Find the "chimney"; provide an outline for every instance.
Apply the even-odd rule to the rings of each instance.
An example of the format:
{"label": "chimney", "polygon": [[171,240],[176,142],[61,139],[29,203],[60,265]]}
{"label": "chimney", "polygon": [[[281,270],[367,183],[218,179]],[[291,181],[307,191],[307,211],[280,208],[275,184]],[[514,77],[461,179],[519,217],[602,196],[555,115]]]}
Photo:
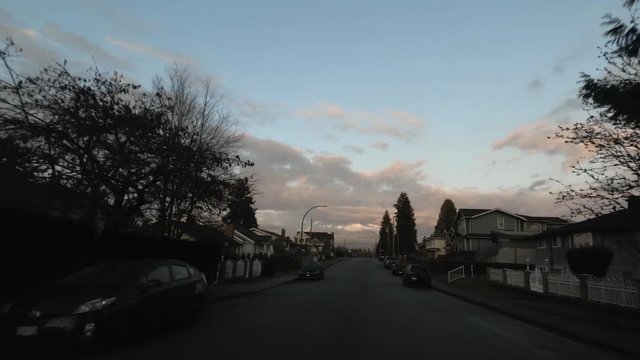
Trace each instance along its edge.
{"label": "chimney", "polygon": [[629,196],[628,201],[628,210],[636,211],[640,211],[640,196]]}
{"label": "chimney", "polygon": [[285,235],[285,229],[283,229],[285,228],[281,229],[281,236],[283,240],[286,238]]}

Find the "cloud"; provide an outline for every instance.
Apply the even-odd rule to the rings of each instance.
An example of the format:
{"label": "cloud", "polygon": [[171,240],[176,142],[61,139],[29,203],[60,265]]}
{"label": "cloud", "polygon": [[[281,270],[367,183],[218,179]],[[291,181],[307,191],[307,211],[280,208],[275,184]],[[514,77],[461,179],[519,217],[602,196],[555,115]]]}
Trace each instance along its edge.
{"label": "cloud", "polygon": [[425,121],[418,116],[403,111],[391,110],[385,110],[379,113],[363,111],[348,111],[337,105],[333,104],[321,104],[306,108],[299,109],[296,114],[311,121],[320,120],[329,120],[334,122],[337,129],[344,131],[347,130],[370,135],[391,137],[411,141],[419,137],[425,125]]}
{"label": "cloud", "polygon": [[358,146],[354,146],[348,145],[349,146],[344,146],[344,149],[350,152],[352,152],[358,154],[364,154],[364,152],[365,152],[363,148]]}
{"label": "cloud", "polygon": [[109,43],[127,50],[130,51],[150,56],[161,60],[168,63],[193,63],[194,61],[192,58],[179,54],[171,52],[159,50],[142,44],[129,41],[120,40],[110,36],[109,35],[106,39]]}
{"label": "cloud", "polygon": [[528,84],[528,86],[529,90],[534,91],[541,89],[543,86],[543,82],[539,79],[532,79]]}
{"label": "cloud", "polygon": [[313,205],[326,204],[327,208],[315,209],[307,218],[314,218],[314,230],[320,231],[335,232],[337,240],[346,238],[351,246],[370,246],[377,237],[377,228],[385,209],[393,213],[393,205],[402,191],[407,191],[415,211],[419,238],[432,233],[442,202],[447,198],[452,198],[458,207],[499,207],[522,213],[534,215],[563,215],[547,193],[529,191],[530,185],[511,187],[508,191],[482,192],[472,189],[449,189],[429,184],[429,178],[424,171],[425,161],[409,163],[398,161],[371,172],[354,171],[352,162],[347,157],[331,154],[316,154],[308,155],[302,150],[273,140],[257,138],[247,135],[243,141],[244,156],[255,163],[255,167],[250,170],[255,176],[259,193],[256,197],[257,217],[262,228],[279,232],[283,227],[291,237],[299,228],[302,214]]}
{"label": "cloud", "polygon": [[380,141],[376,142],[372,145],[375,148],[377,148],[383,151],[387,151],[388,150],[390,145],[389,144],[388,142]]}
{"label": "cloud", "polygon": [[[37,71],[39,67],[50,63],[55,59],[60,59],[59,53],[53,49],[42,44],[41,37],[38,31],[34,29],[25,27],[17,21],[4,9],[0,7],[0,31],[5,36],[11,37],[18,46],[23,49],[23,54],[28,61],[21,63],[18,67],[26,67],[28,71]],[[34,67],[27,62],[30,61],[40,66]]]}
{"label": "cloud", "polygon": [[544,116],[543,119],[519,126],[502,139],[494,141],[492,145],[494,151],[500,150],[509,147],[521,150],[529,154],[541,153],[551,156],[561,156],[565,158],[562,164],[563,170],[568,170],[576,161],[590,156],[590,154],[584,146],[565,143],[564,140],[555,138],[555,134],[559,131],[559,125],[567,126],[567,125],[584,119],[586,115],[583,111],[582,103],[576,98],[572,97],[564,100]]}
{"label": "cloud", "polygon": [[546,180],[540,179],[542,180],[537,180],[532,183],[529,187],[528,189],[531,191],[545,190],[549,188],[547,187],[543,187],[548,184],[548,180]]}
{"label": "cloud", "polygon": [[580,112],[583,110],[583,106],[580,100],[576,98],[568,98],[549,112],[545,117],[547,119],[551,119],[561,124],[565,124],[571,121],[576,114],[576,112]]}
{"label": "cloud", "polygon": [[119,58],[111,54],[96,44],[90,41],[82,35],[64,31],[57,25],[50,23],[43,27],[42,32],[43,36],[67,47],[72,50],[87,53],[95,58],[99,62],[105,62],[109,64],[115,65],[121,68],[131,68],[131,63],[125,60]]}

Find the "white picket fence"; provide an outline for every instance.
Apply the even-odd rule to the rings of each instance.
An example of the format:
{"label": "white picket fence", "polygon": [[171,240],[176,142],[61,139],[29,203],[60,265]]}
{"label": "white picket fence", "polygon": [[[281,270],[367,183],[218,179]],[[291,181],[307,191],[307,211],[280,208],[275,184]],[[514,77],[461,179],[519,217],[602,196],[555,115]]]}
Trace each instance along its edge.
{"label": "white picket fence", "polygon": [[511,269],[506,269],[506,275],[507,285],[519,287],[525,287],[525,276],[524,271],[513,270]]}
{"label": "white picket fence", "polygon": [[542,273],[538,268],[530,273],[530,289],[535,292],[542,293],[543,293],[543,284]]}
{"label": "white picket fence", "polygon": [[487,268],[487,272],[489,277],[489,281],[502,283],[503,279],[503,273],[502,269],[491,268]]}
{"label": "white picket fence", "polygon": [[594,301],[626,307],[639,308],[640,306],[638,290],[638,286],[632,281],[619,279],[599,278],[587,278],[588,298],[590,301]]}
{"label": "white picket fence", "polygon": [[464,265],[449,271],[448,274],[448,282],[450,283],[456,280],[465,278]]}
{"label": "white picket fence", "polygon": [[570,274],[566,273],[562,273],[558,274],[549,274],[548,279],[549,293],[553,293],[553,294],[571,297],[581,297],[580,284],[578,278]]}

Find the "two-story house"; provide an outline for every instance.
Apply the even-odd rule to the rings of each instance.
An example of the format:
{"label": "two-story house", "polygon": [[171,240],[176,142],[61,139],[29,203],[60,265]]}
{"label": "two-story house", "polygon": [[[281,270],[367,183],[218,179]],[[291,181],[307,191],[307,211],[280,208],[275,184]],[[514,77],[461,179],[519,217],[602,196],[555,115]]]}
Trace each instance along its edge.
{"label": "two-story house", "polygon": [[499,208],[489,209],[468,209],[460,208],[456,218],[456,234],[453,246],[454,251],[473,252],[477,261],[524,263],[534,255],[535,249],[534,241],[527,238],[531,235],[567,224],[567,220],[557,217],[532,216],[513,213]]}
{"label": "two-story house", "polygon": [[446,251],[446,237],[442,236],[431,235],[431,236],[423,238],[422,244],[419,245],[419,249],[425,252],[426,257],[430,259],[434,259],[440,256],[445,255]]}

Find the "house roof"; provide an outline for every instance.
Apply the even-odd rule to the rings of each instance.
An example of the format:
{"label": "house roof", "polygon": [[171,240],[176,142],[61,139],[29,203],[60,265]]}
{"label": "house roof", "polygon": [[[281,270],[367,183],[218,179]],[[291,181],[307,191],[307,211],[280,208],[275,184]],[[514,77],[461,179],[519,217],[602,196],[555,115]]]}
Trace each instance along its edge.
{"label": "house roof", "polygon": [[532,216],[520,214],[517,214],[520,216],[524,218],[528,221],[539,221],[548,223],[563,224],[568,224],[571,222],[568,220],[564,219],[560,217],[554,217],[536,216]]}
{"label": "house roof", "polygon": [[521,214],[513,213],[499,208],[487,209],[474,209],[462,208],[458,210],[460,214],[465,217],[477,217],[491,212],[498,211],[517,217],[527,221],[533,221],[549,223],[560,224],[566,224],[570,223],[569,221],[559,217],[537,216],[533,216]]}
{"label": "house roof", "polygon": [[506,231],[492,230],[491,233],[492,236],[500,236],[507,237],[511,239],[520,239],[529,238],[533,235],[535,235],[531,232],[526,232]]}
{"label": "house roof", "polygon": [[223,243],[232,240],[221,231],[214,227],[205,225],[201,225],[193,222],[188,223],[183,223],[181,224],[183,232],[188,235],[192,238],[198,241],[209,241]]}
{"label": "house roof", "polygon": [[321,232],[309,232],[305,231],[304,234],[308,236],[312,239],[315,238],[322,241],[325,240],[334,240],[334,235],[333,233]]}
{"label": "house roof", "polygon": [[459,213],[463,215],[465,217],[470,217],[483,213],[490,211],[492,209],[475,209],[465,208],[461,208],[457,210],[459,211]]}
{"label": "house roof", "polygon": [[549,235],[555,235],[575,233],[596,232],[629,232],[640,231],[640,209],[625,209],[600,216],[579,222],[570,224],[556,229],[548,230],[534,237],[543,237]]}
{"label": "house roof", "polygon": [[246,228],[242,226],[236,226],[235,228],[235,232],[240,234],[242,239],[247,239],[255,243],[269,243],[271,240],[271,236],[267,235],[259,235],[250,229]]}
{"label": "house roof", "polygon": [[270,231],[258,228],[252,228],[251,230],[255,232],[256,234],[261,235],[267,235],[276,238],[281,238],[282,236],[282,235],[275,232]]}

